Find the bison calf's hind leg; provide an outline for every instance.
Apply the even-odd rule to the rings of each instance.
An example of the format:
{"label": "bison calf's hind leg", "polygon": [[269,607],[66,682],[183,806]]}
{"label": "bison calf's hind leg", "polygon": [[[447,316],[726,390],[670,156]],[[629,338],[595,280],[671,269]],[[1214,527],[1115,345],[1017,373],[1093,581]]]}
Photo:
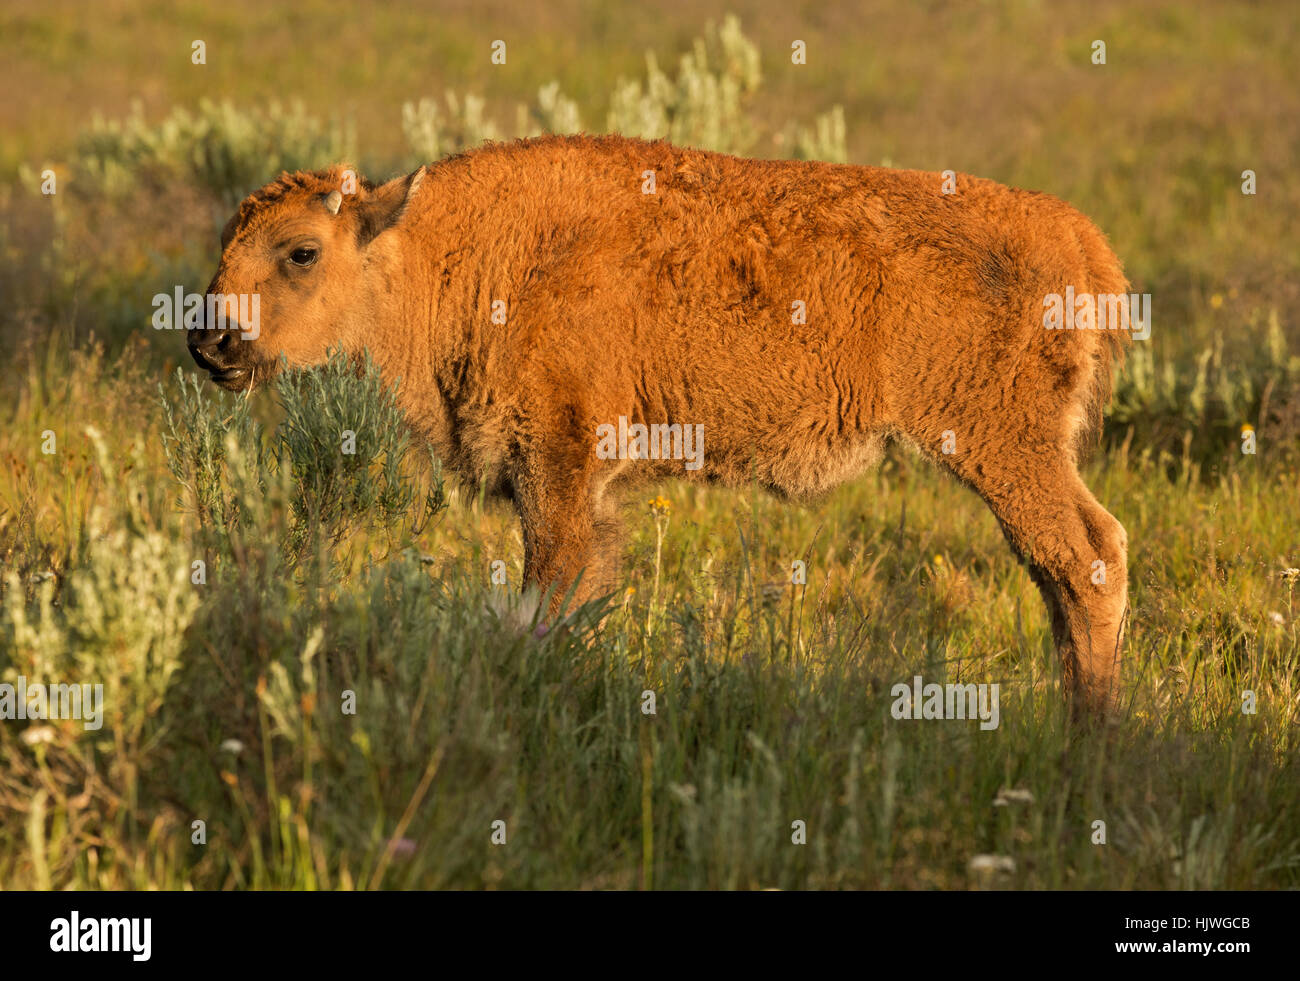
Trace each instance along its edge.
{"label": "bison calf's hind leg", "polygon": [[1098,503],[1071,465],[1038,472],[1028,480],[1022,472],[987,482],[999,489],[978,488],[1001,524],[1011,544],[1027,565],[1047,604],[1064,678],[1077,710],[1100,713],[1111,707],[1118,692],[1124,621],[1127,609],[1127,536],[1121,524]]}

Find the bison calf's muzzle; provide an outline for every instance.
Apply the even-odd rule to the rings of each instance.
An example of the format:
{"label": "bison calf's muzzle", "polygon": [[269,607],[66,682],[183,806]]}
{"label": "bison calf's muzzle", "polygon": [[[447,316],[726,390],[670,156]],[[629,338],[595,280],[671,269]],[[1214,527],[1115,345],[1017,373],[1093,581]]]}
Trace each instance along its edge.
{"label": "bison calf's muzzle", "polygon": [[200,327],[189,329],[187,337],[188,350],[198,367],[209,373],[213,381],[224,387],[239,387],[238,383],[248,375],[248,369],[239,365],[235,361],[240,341],[238,328],[224,328],[210,329]]}

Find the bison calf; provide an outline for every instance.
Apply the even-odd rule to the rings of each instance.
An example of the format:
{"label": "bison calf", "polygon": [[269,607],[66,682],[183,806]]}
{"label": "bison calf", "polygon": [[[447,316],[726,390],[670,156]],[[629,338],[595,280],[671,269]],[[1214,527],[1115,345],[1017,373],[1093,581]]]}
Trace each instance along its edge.
{"label": "bison calf", "polygon": [[1116,691],[1126,600],[1126,532],[1085,487],[1077,471],[1079,452],[1096,433],[1127,324],[1044,326],[1049,299],[1126,295],[1126,277],[1102,234],[1081,214],[1054,198],[973,178],[869,167],[752,160],[617,137],[554,137],[485,146],[375,187],[344,168],[282,176],[246,199],[223,233],[221,263],[208,290],[235,311],[239,294],[260,295],[260,324],[225,321],[188,334],[192,356],[225,389],[246,389],[269,379],[283,356],[292,367],[322,363],[334,346],[355,354],[369,348],[386,378],[401,378],[399,400],[411,424],[463,478],[510,497],[522,522],[527,582],[563,589],[579,579],[581,597],[611,589],[617,572],[616,490],[662,476],[737,484],[755,481],[789,499],[810,499],[874,465],[888,438],[910,443],[983,497],[1045,598],[1066,681],[1081,707],[1105,708]]}

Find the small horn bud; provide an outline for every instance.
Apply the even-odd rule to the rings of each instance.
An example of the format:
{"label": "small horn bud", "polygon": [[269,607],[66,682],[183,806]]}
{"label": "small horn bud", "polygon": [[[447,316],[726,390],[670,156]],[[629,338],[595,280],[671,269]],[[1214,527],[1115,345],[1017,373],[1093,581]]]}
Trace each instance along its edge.
{"label": "small horn bud", "polygon": [[338,190],[334,190],[325,198],[325,205],[331,214],[338,215],[342,200],[342,193]]}

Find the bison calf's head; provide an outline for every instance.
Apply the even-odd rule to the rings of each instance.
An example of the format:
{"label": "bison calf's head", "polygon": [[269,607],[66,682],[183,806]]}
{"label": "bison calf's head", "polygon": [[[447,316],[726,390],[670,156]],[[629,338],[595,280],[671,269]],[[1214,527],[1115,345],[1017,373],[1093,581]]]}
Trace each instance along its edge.
{"label": "bison calf's head", "polygon": [[218,385],[229,390],[249,389],[271,378],[284,359],[291,368],[323,364],[333,348],[359,354],[366,345],[367,312],[378,294],[388,291],[383,262],[374,260],[397,247],[386,233],[400,224],[424,177],[424,168],[376,187],[344,167],[322,171],[285,174],[245,199],[222,233],[222,256],[199,316],[188,325],[187,342],[193,359]]}

